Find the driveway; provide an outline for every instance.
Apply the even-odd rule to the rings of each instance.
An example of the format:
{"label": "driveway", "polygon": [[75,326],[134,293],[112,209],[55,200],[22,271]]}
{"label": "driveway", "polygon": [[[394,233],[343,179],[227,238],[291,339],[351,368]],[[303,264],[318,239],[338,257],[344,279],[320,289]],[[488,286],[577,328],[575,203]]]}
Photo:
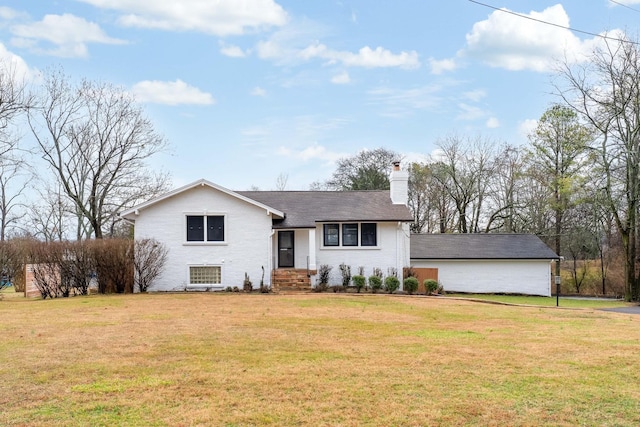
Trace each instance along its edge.
{"label": "driveway", "polygon": [[628,307],[608,308],[600,309],[603,311],[607,311],[620,313],[631,314],[640,314],[640,306],[630,306]]}

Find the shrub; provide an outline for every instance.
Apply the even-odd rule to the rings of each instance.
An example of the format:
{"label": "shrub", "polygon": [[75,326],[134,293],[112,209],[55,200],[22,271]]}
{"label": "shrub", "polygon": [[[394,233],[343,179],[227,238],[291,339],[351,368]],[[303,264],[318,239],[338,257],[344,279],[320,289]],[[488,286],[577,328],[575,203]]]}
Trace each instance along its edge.
{"label": "shrub", "polygon": [[154,239],[142,239],[134,241],[134,284],[139,292],[146,292],[153,282],[161,273],[165,266],[167,260],[168,250],[165,245]]}
{"label": "shrub", "polygon": [[317,283],[315,287],[313,289],[314,292],[322,292],[327,291],[329,287],[327,283],[325,283],[319,282],[321,283]]}
{"label": "shrub", "polygon": [[384,281],[385,289],[390,294],[398,290],[400,285],[400,283],[399,279],[395,276],[387,276]]}
{"label": "shrub", "polygon": [[379,276],[374,274],[374,275],[370,276],[368,280],[369,280],[369,286],[372,292],[373,293],[377,293],[382,287],[382,280]]}
{"label": "shrub", "polygon": [[436,292],[437,292],[438,288],[439,285],[437,281],[433,279],[425,279],[423,283],[427,294],[432,294]]}
{"label": "shrub", "polygon": [[342,292],[346,292],[346,288],[344,286],[340,285],[336,285],[331,287],[334,293]]}
{"label": "shrub", "polygon": [[418,279],[414,277],[408,277],[404,279],[403,284],[403,288],[407,293],[411,295],[417,291],[419,284]]}
{"label": "shrub", "polygon": [[351,268],[350,266],[343,263],[342,262],[339,266],[342,278],[342,285],[344,288],[348,287],[351,281]]}
{"label": "shrub", "polygon": [[318,273],[319,284],[321,284],[328,285],[330,273],[332,269],[332,267],[326,264],[323,264],[319,266]]}
{"label": "shrub", "polygon": [[360,293],[363,288],[365,287],[366,283],[366,278],[362,275],[357,275],[353,276],[352,281],[355,287],[356,287],[357,293]]}
{"label": "shrub", "polygon": [[253,288],[252,283],[247,273],[245,271],[245,277],[243,283],[243,291],[246,292],[251,292]]}

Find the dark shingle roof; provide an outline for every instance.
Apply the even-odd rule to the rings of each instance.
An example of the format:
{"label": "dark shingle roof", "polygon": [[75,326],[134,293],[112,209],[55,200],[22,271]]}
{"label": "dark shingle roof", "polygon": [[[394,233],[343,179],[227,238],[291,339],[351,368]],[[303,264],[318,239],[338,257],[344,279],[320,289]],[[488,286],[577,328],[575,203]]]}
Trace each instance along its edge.
{"label": "dark shingle roof", "polygon": [[410,245],[411,259],[556,259],[559,257],[538,237],[531,234],[412,234],[410,238]]}
{"label": "dark shingle roof", "polygon": [[373,222],[392,221],[412,221],[413,217],[407,207],[403,205],[395,205],[391,202],[389,191],[384,191],[238,191],[237,193],[285,213],[285,220],[274,220],[274,228],[312,228],[316,226],[316,222],[330,222],[369,221]]}

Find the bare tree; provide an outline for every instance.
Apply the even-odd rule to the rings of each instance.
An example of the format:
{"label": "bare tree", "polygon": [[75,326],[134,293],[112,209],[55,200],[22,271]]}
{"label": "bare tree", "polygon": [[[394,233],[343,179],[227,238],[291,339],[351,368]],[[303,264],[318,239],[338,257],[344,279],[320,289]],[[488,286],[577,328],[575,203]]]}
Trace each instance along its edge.
{"label": "bare tree", "polygon": [[153,239],[143,239],[134,241],[134,284],[139,292],[146,292],[163,270],[167,260],[168,250],[165,245]]}
{"label": "bare tree", "polygon": [[441,151],[441,171],[436,176],[446,190],[449,196],[455,204],[457,215],[457,231],[461,233],[473,233],[479,231],[485,200],[488,190],[488,184],[493,172],[493,153],[492,144],[488,141],[484,141],[478,138],[472,140],[453,135],[440,140],[437,144]]}
{"label": "bare tree", "polygon": [[283,191],[286,189],[288,181],[288,174],[284,173],[280,173],[277,178],[276,181],[276,191]]}
{"label": "bare tree", "polygon": [[[168,183],[167,175],[153,173],[145,164],[148,159],[166,147],[166,141],[155,130],[133,98],[125,91],[112,85],[84,80],[75,86],[60,71],[45,75],[44,91],[38,105],[29,116],[29,122],[40,152],[67,196],[72,202],[78,217],[86,219],[90,227],[90,234],[100,239],[119,221],[118,212],[143,200],[166,191]],[[86,237],[79,225],[77,238]]]}
{"label": "bare tree", "polygon": [[18,74],[14,63],[6,60],[0,62],[0,241],[5,241],[8,229],[18,221],[19,214],[16,210],[20,198],[25,187],[24,182],[20,183],[19,180],[25,180],[25,164],[20,155],[20,150],[18,146],[19,139],[16,121],[30,106],[33,100],[32,96],[28,93],[24,78]]}
{"label": "bare tree", "polygon": [[29,178],[25,176],[27,170],[22,160],[18,158],[10,158],[6,154],[5,157],[0,156],[0,241],[4,241],[7,237],[9,230],[17,225],[23,214],[17,210],[20,206],[19,201],[26,187],[26,182]]}
{"label": "bare tree", "polygon": [[607,40],[594,49],[588,61],[577,66],[565,60],[559,72],[560,79],[556,87],[562,99],[596,130],[600,145],[597,151],[599,164],[604,174],[603,191],[608,208],[612,214],[617,230],[621,237],[625,255],[625,300],[640,300],[640,285],[637,266],[638,212],[640,208],[640,48],[636,42],[628,40],[625,35],[618,35],[618,40]]}

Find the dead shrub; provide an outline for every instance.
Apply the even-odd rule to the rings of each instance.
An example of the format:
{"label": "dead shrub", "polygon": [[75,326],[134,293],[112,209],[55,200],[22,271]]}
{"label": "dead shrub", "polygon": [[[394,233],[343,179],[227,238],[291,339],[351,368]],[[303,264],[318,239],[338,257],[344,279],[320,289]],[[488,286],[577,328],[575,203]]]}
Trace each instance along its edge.
{"label": "dead shrub", "polygon": [[132,293],[134,284],[133,241],[128,239],[101,239],[92,241],[91,248],[92,255],[94,259],[97,276],[99,293]]}
{"label": "dead shrub", "polygon": [[163,270],[167,260],[168,250],[165,245],[155,239],[147,239],[135,240],[133,249],[134,285],[138,292],[146,292]]}

